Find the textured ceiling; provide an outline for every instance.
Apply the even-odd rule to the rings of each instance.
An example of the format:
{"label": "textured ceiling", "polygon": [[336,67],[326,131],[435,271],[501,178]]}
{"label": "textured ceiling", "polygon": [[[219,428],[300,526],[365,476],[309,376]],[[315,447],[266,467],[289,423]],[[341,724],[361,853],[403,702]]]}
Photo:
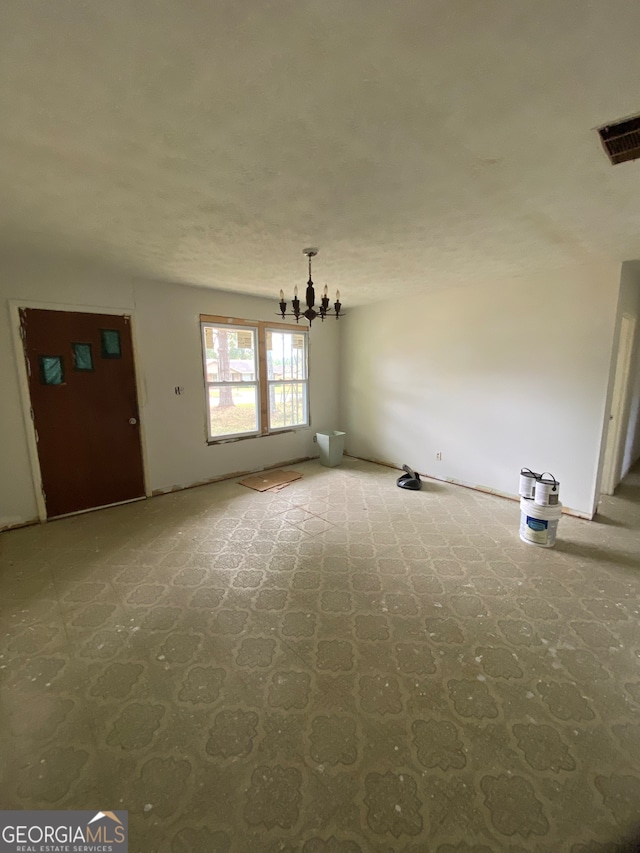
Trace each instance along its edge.
{"label": "textured ceiling", "polygon": [[91,256],[155,277],[269,296],[305,281],[304,246],[317,245],[321,250],[314,267],[315,282],[341,288],[345,306],[429,289],[510,277],[571,264],[619,261],[640,256],[640,162],[610,167],[593,128],[640,109],[640,4],[635,0],[284,0],[82,0],[5,0],[0,6],[0,241]]}

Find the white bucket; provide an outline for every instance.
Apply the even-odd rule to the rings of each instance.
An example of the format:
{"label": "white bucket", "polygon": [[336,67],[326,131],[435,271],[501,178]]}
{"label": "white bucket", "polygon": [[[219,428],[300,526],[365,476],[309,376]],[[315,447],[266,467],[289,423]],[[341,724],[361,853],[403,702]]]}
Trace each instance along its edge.
{"label": "white bucket", "polygon": [[562,503],[552,506],[543,507],[530,500],[521,499],[520,504],[521,511],[520,530],[520,537],[524,542],[550,548],[555,545],[558,524],[562,514]]}
{"label": "white bucket", "polygon": [[537,481],[535,487],[535,503],[541,506],[553,507],[559,505],[559,483],[551,473],[548,478],[544,476],[550,472],[544,472]]}
{"label": "white bucket", "polygon": [[536,482],[539,476],[539,475],[526,468],[522,468],[520,472],[519,491],[520,496],[529,499],[534,497]]}

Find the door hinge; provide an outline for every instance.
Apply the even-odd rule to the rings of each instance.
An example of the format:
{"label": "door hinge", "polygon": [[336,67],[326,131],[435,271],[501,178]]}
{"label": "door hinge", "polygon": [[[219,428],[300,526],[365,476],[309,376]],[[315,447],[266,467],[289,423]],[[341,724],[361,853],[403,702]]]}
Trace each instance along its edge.
{"label": "door hinge", "polygon": [[41,484],[41,492],[44,499],[46,500],[46,495],[43,484]]}
{"label": "door hinge", "polygon": [[24,326],[24,325],[21,324],[20,327],[20,336],[23,341],[26,339],[26,330]]}
{"label": "door hinge", "polygon": [[39,443],[39,437],[38,432],[36,428],[34,428],[35,436],[36,443]]}
{"label": "door hinge", "polygon": [[30,407],[30,416],[33,422],[35,419],[33,407]]}

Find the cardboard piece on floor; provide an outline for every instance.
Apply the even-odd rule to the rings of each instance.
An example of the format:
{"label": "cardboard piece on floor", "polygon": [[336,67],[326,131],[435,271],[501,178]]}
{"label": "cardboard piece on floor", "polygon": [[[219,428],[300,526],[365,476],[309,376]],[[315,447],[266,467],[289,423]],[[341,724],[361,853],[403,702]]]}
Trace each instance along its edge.
{"label": "cardboard piece on floor", "polygon": [[283,487],[296,480],[302,478],[303,475],[294,471],[286,471],[278,469],[271,471],[267,471],[251,476],[239,481],[240,484],[261,492],[272,489],[275,487]]}

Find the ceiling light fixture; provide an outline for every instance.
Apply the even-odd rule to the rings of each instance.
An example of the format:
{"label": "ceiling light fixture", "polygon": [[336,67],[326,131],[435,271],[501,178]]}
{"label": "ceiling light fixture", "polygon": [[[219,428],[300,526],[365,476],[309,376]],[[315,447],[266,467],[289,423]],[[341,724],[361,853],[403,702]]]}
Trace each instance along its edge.
{"label": "ceiling light fixture", "polygon": [[340,292],[336,290],[336,299],[332,311],[328,294],[328,287],[325,285],[318,312],[315,308],[315,293],[311,270],[312,258],[318,254],[318,248],[305,248],[302,253],[308,257],[309,277],[306,289],[305,299],[307,307],[306,311],[301,311],[301,304],[298,298],[298,287],[294,286],[294,297],[292,301],[292,312],[287,313],[287,303],[284,299],[284,293],[281,289],[279,307],[282,318],[289,316],[295,317],[298,323],[301,316],[309,320],[309,324],[319,316],[323,322],[326,316],[334,316],[338,319],[341,311]]}

